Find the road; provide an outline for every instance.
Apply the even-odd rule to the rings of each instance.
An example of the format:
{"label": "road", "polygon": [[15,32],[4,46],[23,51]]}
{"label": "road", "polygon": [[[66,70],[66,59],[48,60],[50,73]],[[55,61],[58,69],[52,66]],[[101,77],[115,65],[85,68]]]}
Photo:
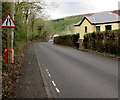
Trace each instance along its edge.
{"label": "road", "polygon": [[117,98],[118,96],[118,62],[117,60],[113,60],[109,58],[100,56],[93,54],[70,48],[60,46],[52,44],[53,43],[36,43],[33,45],[36,56],[37,56],[38,62],[42,64],[42,69],[44,73],[47,83],[48,81],[48,86],[53,96],[53,98]]}

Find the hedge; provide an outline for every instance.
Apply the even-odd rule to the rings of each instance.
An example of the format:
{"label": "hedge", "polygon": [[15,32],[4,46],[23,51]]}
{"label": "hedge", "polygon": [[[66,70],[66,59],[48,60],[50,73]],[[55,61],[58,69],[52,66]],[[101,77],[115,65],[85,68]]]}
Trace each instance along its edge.
{"label": "hedge", "polygon": [[84,35],[83,46],[85,49],[90,49],[95,50],[99,52],[104,52],[114,54],[120,54],[120,30],[116,30],[112,31],[99,32],[95,32],[87,34]]}
{"label": "hedge", "polygon": [[54,44],[58,44],[61,45],[75,47],[76,45],[78,49],[78,44],[76,42],[78,41],[79,35],[80,34],[72,34],[70,35],[65,35],[59,36],[54,38]]}

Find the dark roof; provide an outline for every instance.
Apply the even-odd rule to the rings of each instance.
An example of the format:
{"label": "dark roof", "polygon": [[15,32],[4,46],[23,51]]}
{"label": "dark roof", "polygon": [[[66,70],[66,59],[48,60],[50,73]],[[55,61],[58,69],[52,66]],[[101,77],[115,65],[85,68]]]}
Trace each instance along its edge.
{"label": "dark roof", "polygon": [[83,20],[76,24],[73,25],[75,26],[79,26],[84,20],[85,19],[87,19],[90,23],[91,24],[97,24],[110,23],[116,22],[120,21],[120,15],[117,14],[109,11],[110,12],[104,12],[96,13],[89,17],[87,16],[86,15],[83,19]]}

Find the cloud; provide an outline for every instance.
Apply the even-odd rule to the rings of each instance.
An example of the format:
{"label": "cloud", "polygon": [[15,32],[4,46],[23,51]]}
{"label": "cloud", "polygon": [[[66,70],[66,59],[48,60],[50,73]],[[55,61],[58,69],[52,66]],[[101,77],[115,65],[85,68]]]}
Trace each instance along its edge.
{"label": "cloud", "polygon": [[89,12],[94,9],[94,6],[92,6],[92,8],[90,3],[80,2],[59,2],[61,3],[57,5],[59,5],[56,9],[52,10],[48,10],[47,12],[51,15],[52,15],[52,18],[59,18],[63,17],[68,16],[79,14],[86,13],[84,12]]}
{"label": "cloud", "polygon": [[55,19],[57,18],[61,18],[66,16],[70,16],[80,14],[90,13],[97,12],[105,11],[116,10],[118,9],[118,1],[120,0],[44,0],[49,4],[55,2],[53,3],[57,5],[57,6],[54,10],[52,9],[48,9],[45,11],[49,12],[47,13],[51,15],[51,18]]}
{"label": "cloud", "polygon": [[43,0],[46,2],[89,2],[91,0]]}
{"label": "cloud", "polygon": [[94,7],[93,6],[91,7],[92,6],[88,3],[81,2],[83,3],[77,2],[65,2],[60,4],[59,8],[58,8],[60,13],[65,15],[70,14],[74,14],[86,11],[89,9],[93,9]]}

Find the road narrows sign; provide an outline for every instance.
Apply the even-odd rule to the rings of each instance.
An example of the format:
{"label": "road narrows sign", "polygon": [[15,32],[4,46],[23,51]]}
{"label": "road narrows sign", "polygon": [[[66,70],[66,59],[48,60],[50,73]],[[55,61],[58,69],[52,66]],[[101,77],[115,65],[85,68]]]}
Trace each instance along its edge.
{"label": "road narrows sign", "polygon": [[5,28],[16,28],[16,26],[12,17],[10,14],[9,12],[3,21],[1,26],[0,27]]}

